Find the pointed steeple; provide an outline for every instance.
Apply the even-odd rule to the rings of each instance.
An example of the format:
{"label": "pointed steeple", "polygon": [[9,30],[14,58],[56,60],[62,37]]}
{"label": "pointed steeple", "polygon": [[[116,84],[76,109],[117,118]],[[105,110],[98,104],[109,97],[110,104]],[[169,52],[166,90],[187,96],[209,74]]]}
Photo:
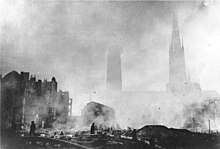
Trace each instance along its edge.
{"label": "pointed steeple", "polygon": [[175,12],[173,14],[173,25],[172,32],[174,33],[178,33],[179,36],[179,26],[177,16]]}
{"label": "pointed steeple", "polygon": [[177,51],[181,49],[180,36],[179,29],[178,20],[176,15],[174,12],[173,16],[173,20],[172,31],[171,46],[171,50],[175,52],[179,52],[181,51]]}
{"label": "pointed steeple", "polygon": [[185,64],[184,49],[183,40],[181,44],[179,26],[177,16],[174,12],[173,17],[172,32],[170,45],[169,54],[169,83],[182,84],[186,82],[187,82],[187,78]]}

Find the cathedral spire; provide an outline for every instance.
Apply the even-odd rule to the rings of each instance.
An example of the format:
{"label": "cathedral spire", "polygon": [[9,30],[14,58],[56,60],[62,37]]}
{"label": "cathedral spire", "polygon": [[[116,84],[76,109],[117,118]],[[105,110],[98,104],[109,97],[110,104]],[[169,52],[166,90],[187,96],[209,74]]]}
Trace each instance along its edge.
{"label": "cathedral spire", "polygon": [[173,18],[172,33],[171,43],[172,49],[170,50],[181,50],[179,49],[181,45],[180,40],[179,26],[177,17],[176,13],[173,14]]}
{"label": "cathedral spire", "polygon": [[179,27],[177,15],[174,12],[173,16],[172,31],[170,46],[169,55],[169,83],[176,84],[182,84],[186,82],[187,82],[187,78],[185,64],[184,49],[183,40],[181,44]]}

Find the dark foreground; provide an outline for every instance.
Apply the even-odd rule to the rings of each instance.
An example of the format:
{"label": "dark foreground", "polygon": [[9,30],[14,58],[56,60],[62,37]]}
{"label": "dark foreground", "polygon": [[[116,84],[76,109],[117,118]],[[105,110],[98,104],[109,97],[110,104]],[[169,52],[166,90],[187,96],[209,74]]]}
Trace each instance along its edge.
{"label": "dark foreground", "polygon": [[132,139],[132,131],[128,130],[117,130],[112,134],[102,133],[90,135],[88,132],[79,132],[74,134],[74,136],[68,135],[64,135],[53,138],[53,136],[39,134],[35,134],[38,135],[33,137],[28,136],[28,133],[21,135],[21,133],[17,133],[9,131],[9,130],[1,132],[1,149],[49,149],[58,148],[64,149],[68,148],[75,149],[220,149],[220,135],[218,134],[196,133],[185,130],[177,129],[170,129],[164,126],[145,126],[137,131],[137,139]]}

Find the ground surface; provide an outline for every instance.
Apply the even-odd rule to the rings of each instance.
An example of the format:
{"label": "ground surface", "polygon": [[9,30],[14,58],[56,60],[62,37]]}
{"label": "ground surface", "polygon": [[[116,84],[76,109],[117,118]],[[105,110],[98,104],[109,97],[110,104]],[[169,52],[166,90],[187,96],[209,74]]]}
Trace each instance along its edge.
{"label": "ground surface", "polygon": [[1,149],[57,149],[65,149],[69,148],[74,149],[220,149],[220,134],[207,134],[195,133],[185,130],[174,129],[170,129],[164,126],[145,126],[137,131],[137,140],[132,139],[129,132],[124,135],[122,133],[119,137],[112,135],[104,135],[96,134],[92,135],[88,134],[80,134],[76,137],[67,137],[63,136],[55,139],[50,137],[41,137],[37,136],[31,137],[27,134],[22,137],[20,133],[16,133],[9,131],[1,131]]}

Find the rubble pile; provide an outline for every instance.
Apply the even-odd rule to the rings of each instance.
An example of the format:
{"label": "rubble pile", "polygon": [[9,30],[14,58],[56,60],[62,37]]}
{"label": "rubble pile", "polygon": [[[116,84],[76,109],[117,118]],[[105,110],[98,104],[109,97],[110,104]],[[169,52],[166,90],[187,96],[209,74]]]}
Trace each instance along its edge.
{"label": "rubble pile", "polygon": [[[187,149],[218,149],[220,146],[220,135],[216,133],[216,134],[195,133],[184,129],[180,129],[168,128],[164,126],[158,125],[147,125],[142,128],[137,130],[132,128],[124,129],[115,129],[111,128],[100,130],[96,129],[94,133],[91,133],[91,130],[78,131],[74,132],[58,130],[40,129],[36,130],[35,136],[29,136],[29,132],[19,131],[13,132],[10,130],[10,135],[8,135],[9,141],[5,140],[2,141],[2,144],[5,149],[18,147],[21,148],[59,148],[64,148],[101,149],[180,149],[178,148]],[[9,140],[13,140],[12,142]]]}
{"label": "rubble pile", "polygon": [[197,133],[189,131],[185,129],[180,129],[168,128],[164,126],[158,125],[147,125],[137,131],[137,136],[142,139],[151,141],[152,140],[156,145],[161,147],[162,148],[170,149],[174,148],[195,149],[199,148],[200,149],[216,149],[220,147],[220,135],[217,133],[213,134],[203,133]]}

